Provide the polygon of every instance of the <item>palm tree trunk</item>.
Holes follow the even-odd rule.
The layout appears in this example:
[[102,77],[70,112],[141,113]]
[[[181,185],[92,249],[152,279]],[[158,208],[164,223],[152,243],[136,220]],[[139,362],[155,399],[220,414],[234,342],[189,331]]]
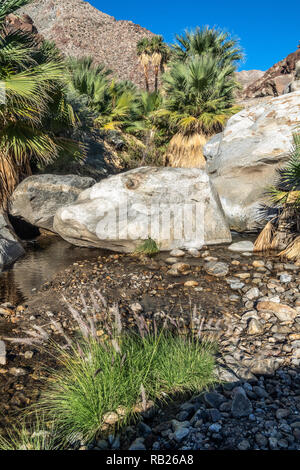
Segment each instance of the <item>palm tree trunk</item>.
[[149,92],[149,73],[148,66],[146,65],[144,65],[144,75],[145,79],[146,91]]
[[157,67],[155,67],[155,92],[159,91],[158,90],[158,80],[159,68]]
[[295,213],[294,209],[289,207],[285,206],[282,211],[278,219],[278,224],[276,232],[272,242],[272,249],[280,250],[284,250],[287,246],[294,238],[293,232],[293,228],[295,225]]

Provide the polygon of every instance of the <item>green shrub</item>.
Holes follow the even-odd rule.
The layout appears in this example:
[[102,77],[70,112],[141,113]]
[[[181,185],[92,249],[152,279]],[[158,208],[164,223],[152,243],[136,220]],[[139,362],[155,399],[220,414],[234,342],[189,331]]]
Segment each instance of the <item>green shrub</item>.
[[[57,359],[57,368],[49,371],[48,379],[40,400],[33,409],[37,416],[44,416],[47,423],[54,423],[58,442],[62,448],[67,448],[76,441],[87,443],[102,434],[106,434],[138,418],[142,412],[152,408],[159,401],[173,398],[179,394],[198,393],[215,382],[214,373],[214,345],[201,341],[201,325],[195,336],[183,334],[180,321],[165,315],[151,322],[134,313],[134,320],[131,327],[124,329],[118,306],[108,307],[105,298],[96,290],[90,293],[93,306],[88,306],[83,298],[84,309],[80,312],[68,304],[71,315],[78,327],[75,336],[71,339],[54,319],[49,320],[66,344],[54,343],[54,348],[51,352]],[[49,340],[49,335],[40,327],[40,336],[11,340],[27,344],[38,343]],[[19,434],[13,440],[20,441]],[[99,304],[94,294],[101,300]]]
[[202,346],[198,340],[180,336],[175,336],[169,331],[163,330],[158,334],[150,334],[143,337],[135,333],[124,333],[117,339],[105,339],[101,342],[86,340],[81,344],[79,349],[74,347],[69,351],[62,352],[61,359],[62,369],[53,372],[39,408],[56,423],[62,440],[69,440],[71,436],[79,432],[86,442],[103,432],[107,431],[107,419],[115,428],[125,424],[155,400],[167,397],[177,393],[192,392],[199,392],[213,382],[214,359],[210,350]]

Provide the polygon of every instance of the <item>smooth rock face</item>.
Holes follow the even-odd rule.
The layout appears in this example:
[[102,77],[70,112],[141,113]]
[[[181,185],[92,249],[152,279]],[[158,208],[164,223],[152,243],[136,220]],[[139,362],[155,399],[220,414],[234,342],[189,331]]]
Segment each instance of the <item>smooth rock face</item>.
[[95,180],[91,178],[74,175],[36,175],[28,177],[18,185],[13,194],[10,201],[10,214],[14,216],[22,219],[37,227],[53,231],[53,218],[58,208],[73,203],[82,191],[95,184]]
[[150,237],[158,244],[160,250],[165,251],[180,248],[196,248],[201,247],[205,244],[214,244],[231,241],[231,236],[218,196],[205,171],[200,169],[164,168],[143,167],[128,172],[110,177],[81,193],[76,203],[60,208],[56,213],[54,221],[54,230],[66,240],[76,245],[81,246],[101,247],[120,252],[133,252],[140,243]]
[[264,198],[264,192],[267,187],[274,182],[275,170],[286,162],[292,143],[292,134],[295,128],[300,122],[300,91],[273,98],[268,101],[243,110],[230,118],[223,132],[213,137],[204,147],[204,154],[207,159],[207,171],[216,187],[227,219],[231,228],[240,231],[252,229],[255,225],[257,217],[257,210]]
[[0,270],[5,267],[13,263],[21,256],[25,254],[25,251],[8,220],[7,216],[0,212]]

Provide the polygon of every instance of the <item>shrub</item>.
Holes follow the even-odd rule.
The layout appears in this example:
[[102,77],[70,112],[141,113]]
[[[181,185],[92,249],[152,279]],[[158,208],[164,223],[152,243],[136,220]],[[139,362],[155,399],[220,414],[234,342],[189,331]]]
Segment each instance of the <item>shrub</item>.
[[[68,303],[71,314],[79,327],[78,336],[72,339],[67,336],[60,325],[51,319],[53,325],[65,340],[67,344],[59,346],[56,342],[54,354],[57,358],[59,367],[51,372],[40,401],[34,408],[36,413],[46,417],[49,423],[55,423],[56,434],[62,447],[67,447],[79,437],[81,442],[88,443],[101,434],[111,432],[137,418],[144,411],[155,406],[155,401],[171,398],[175,395],[185,393],[198,393],[215,382],[213,346],[207,343],[201,343],[200,328],[197,337],[180,334],[180,324],[169,316],[149,323],[141,316],[134,314],[135,321],[133,327],[124,329],[118,307],[108,308],[105,299],[98,293],[103,305],[99,306],[92,292],[93,307],[88,307],[84,301],[83,313],[80,313]],[[18,342],[34,342],[38,344],[49,339],[49,335],[39,326],[39,335],[29,338],[13,339]]]
[[136,252],[148,255],[153,255],[159,252],[159,249],[155,241],[150,238],[149,238],[146,240],[137,247]]

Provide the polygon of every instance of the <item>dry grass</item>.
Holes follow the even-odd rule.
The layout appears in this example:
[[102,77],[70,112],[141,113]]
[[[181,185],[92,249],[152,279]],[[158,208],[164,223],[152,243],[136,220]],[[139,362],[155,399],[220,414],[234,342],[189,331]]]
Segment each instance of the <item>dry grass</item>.
[[293,240],[287,247],[287,248],[279,253],[279,257],[280,256],[287,258],[288,260],[295,261],[300,261],[300,236],[299,236]]
[[203,154],[203,147],[206,142],[206,138],[204,135],[197,133],[190,135],[185,135],[178,132],[171,140],[168,147],[167,151],[165,155],[165,160],[168,165],[172,167],[199,168],[204,168],[206,164],[206,161]]
[[254,244],[254,252],[262,252],[271,249],[272,241],[275,229],[271,222],[268,222],[264,228],[259,235]]
[[23,177],[31,175],[31,171],[30,166],[28,161],[25,161],[24,164],[17,166],[13,160],[13,159],[6,155],[1,154],[0,157],[0,208],[1,206],[6,209],[8,200],[15,188]]

